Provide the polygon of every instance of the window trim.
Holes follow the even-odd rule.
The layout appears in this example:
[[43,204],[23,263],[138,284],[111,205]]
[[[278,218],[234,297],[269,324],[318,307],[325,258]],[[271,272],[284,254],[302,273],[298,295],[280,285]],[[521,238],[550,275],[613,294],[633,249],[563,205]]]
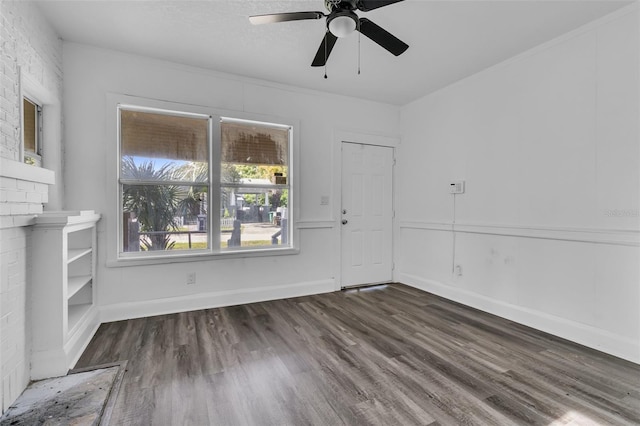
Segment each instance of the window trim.
[[[41,159],[40,168],[54,172],[56,176],[56,183],[49,186],[49,199],[44,208],[46,210],[61,210],[63,207],[64,189],[60,179],[63,174],[62,143],[62,109],[60,101],[62,93],[51,87],[45,87],[41,81],[29,74],[25,67],[18,66],[19,83],[18,109],[20,117],[20,135],[22,131],[22,120],[23,112],[22,100],[25,96],[36,101],[42,108],[42,117],[41,124],[42,128]],[[23,143],[22,136],[18,135],[18,142],[16,162],[24,163]]]
[[[175,185],[186,186],[194,182],[182,181],[167,181],[153,182],[145,180],[141,181],[121,179],[121,148],[122,144],[121,135],[121,111],[131,111],[179,117],[207,120],[208,136],[207,134],[208,154],[208,180],[206,184],[210,192],[212,185],[212,161],[213,137],[212,126],[213,116],[200,113],[192,113],[148,107],[142,107],[138,105],[133,105],[118,103],[117,108],[117,148],[118,165],[117,169],[118,201],[119,212],[117,217],[118,227],[118,257],[123,259],[130,258],[136,258],[176,256],[178,252],[174,253],[166,251],[152,252],[146,251],[126,252],[120,251],[124,244],[123,237],[124,226],[121,209],[123,196],[123,187],[128,183],[132,183],[140,185]],[[213,251],[213,244],[214,230],[212,227],[212,215],[208,214],[208,229],[212,231],[207,234],[209,247],[206,249],[196,249],[184,250],[190,254],[208,253]],[[182,254],[182,250],[178,253]],[[199,184],[203,186],[201,182]]]
[[[296,226],[299,215],[299,186],[298,165],[299,161],[298,120],[276,116],[256,114],[205,106],[151,99],[114,93],[107,93],[107,146],[116,146],[107,157],[107,200],[113,200],[114,204],[111,210],[114,220],[107,220],[107,266],[112,267],[133,266],[209,260],[214,259],[293,255],[299,253],[299,233]],[[290,209],[289,244],[285,246],[258,248],[249,247],[224,250],[220,250],[220,220],[215,221],[213,213],[208,215],[209,235],[209,248],[170,252],[136,252],[132,254],[121,253],[122,241],[121,195],[120,170],[120,106],[124,106],[129,110],[138,107],[144,112],[156,110],[190,116],[206,116],[210,118],[209,177],[209,187],[216,192],[216,196],[209,196],[209,208],[212,213],[220,210],[220,199],[221,177],[219,171],[221,158],[220,127],[220,118],[249,122],[281,125],[290,129],[288,176],[289,202]]]
[[[35,165],[42,168],[43,125],[43,103],[38,100],[37,98],[26,93],[23,93],[21,97],[20,110],[21,136],[20,156],[21,162],[26,163],[27,156],[35,159]],[[36,109],[35,120],[35,151],[26,150],[25,132],[26,128],[24,104],[24,100],[34,105]]]
[[[264,119],[260,120],[242,118],[219,115],[220,120],[216,121],[220,127],[222,122],[242,123],[251,124],[267,127],[276,127],[288,130],[289,134],[288,155],[288,175],[291,176],[293,159],[293,137],[294,129],[291,124],[276,123],[265,121]],[[221,174],[217,172],[216,176],[218,180],[217,183],[218,193],[221,193],[222,187],[253,188],[276,188],[287,189],[289,194],[288,203],[293,203],[296,197],[292,190],[291,178],[287,179],[288,184],[272,184],[268,185],[252,184],[234,184],[221,182]],[[260,248],[241,247],[231,250],[218,250],[222,253],[247,252],[259,250],[269,251],[278,249],[273,247],[258,249]],[[215,150],[218,156],[216,164],[221,164],[222,146],[222,140],[215,146]],[[293,227],[289,226],[287,230],[288,234],[287,239],[292,242],[286,248],[291,248],[295,247],[293,243]],[[216,236],[221,234],[218,228]],[[220,202],[219,197],[215,197],[217,202]],[[220,211],[220,204],[215,207]],[[220,128],[217,134],[221,135]],[[220,243],[218,240],[217,246],[218,248]],[[219,221],[217,221],[217,226],[219,227]]]

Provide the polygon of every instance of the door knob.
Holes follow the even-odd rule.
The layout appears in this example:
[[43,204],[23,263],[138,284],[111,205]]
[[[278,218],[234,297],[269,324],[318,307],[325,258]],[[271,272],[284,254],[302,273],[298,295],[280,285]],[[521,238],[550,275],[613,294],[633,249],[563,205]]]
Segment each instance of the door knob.
[[343,226],[344,224],[345,226],[348,222],[348,220],[344,219],[342,221]]
[[347,212],[346,208],[345,210],[344,208],[342,211],[342,214],[346,214]]

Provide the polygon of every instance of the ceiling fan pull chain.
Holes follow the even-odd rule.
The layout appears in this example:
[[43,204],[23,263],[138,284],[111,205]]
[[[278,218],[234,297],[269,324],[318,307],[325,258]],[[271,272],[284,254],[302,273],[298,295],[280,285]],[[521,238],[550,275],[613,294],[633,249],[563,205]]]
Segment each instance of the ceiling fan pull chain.
[[360,75],[361,53],[361,46],[360,42],[361,38],[360,26],[360,22],[358,19],[357,23],[358,27],[358,75]]

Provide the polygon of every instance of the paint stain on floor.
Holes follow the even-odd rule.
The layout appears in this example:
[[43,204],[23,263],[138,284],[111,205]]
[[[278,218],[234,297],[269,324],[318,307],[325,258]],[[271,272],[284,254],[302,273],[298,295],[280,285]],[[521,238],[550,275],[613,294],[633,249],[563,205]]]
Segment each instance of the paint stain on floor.
[[21,425],[74,426],[99,425],[106,404],[120,368],[117,366],[75,373],[60,377],[33,382],[7,410],[0,420],[0,425],[14,426]]

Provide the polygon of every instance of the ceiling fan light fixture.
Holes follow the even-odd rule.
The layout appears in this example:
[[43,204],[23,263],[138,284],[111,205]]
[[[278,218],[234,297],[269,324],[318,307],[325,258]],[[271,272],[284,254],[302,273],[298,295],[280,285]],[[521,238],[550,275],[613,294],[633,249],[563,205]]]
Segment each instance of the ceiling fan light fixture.
[[357,27],[357,16],[351,12],[349,12],[344,14],[340,14],[332,18],[328,23],[328,27],[330,32],[334,35],[339,38],[345,37],[355,31]]
[[[293,21],[326,19],[325,24],[325,32],[321,43],[311,64],[314,67],[326,66],[327,61],[332,50],[338,39],[345,37],[354,32],[358,32],[383,48],[393,55],[398,56],[407,50],[409,46],[387,31],[365,17],[359,18],[355,10],[366,12],[397,3],[404,0],[324,0],[325,6],[329,14],[318,11],[296,12],[290,12],[250,16],[249,20],[254,25]],[[358,47],[360,44],[360,38],[358,38]]]

